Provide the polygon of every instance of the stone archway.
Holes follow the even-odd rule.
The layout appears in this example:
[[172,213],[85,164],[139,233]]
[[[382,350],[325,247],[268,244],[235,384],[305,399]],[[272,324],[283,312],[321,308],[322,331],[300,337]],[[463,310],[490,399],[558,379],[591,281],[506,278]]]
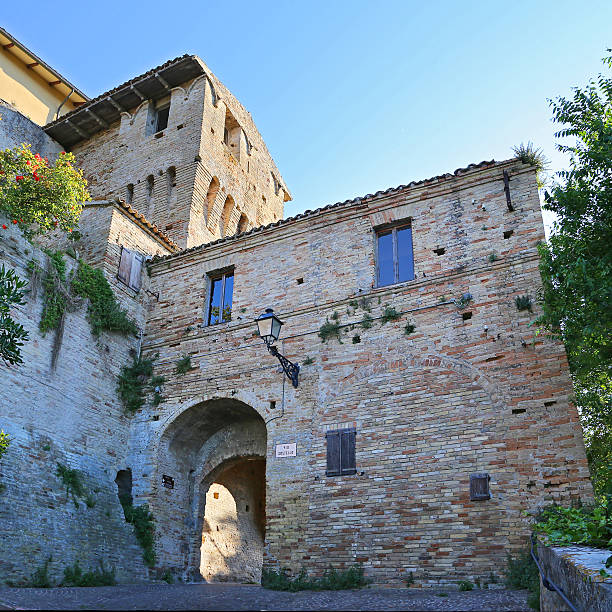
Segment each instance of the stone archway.
[[158,545],[161,565],[173,568],[189,580],[256,582],[261,576],[265,530],[265,462],[267,439],[265,422],[256,410],[244,402],[231,398],[213,398],[196,404],[183,411],[168,424],[160,437],[157,455],[158,482],[163,482],[163,476],[172,476],[174,489],[169,491],[161,487],[155,503],[159,541]]

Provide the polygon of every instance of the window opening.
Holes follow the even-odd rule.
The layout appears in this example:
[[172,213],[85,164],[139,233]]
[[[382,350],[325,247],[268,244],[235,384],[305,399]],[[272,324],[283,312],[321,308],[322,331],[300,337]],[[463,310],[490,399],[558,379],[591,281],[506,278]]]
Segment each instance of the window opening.
[[141,277],[142,267],[145,260],[145,256],[135,251],[122,247],[119,268],[117,276],[118,280],[132,289],[137,292],[141,289]]
[[133,200],[134,192],[134,185],[132,184],[128,184],[126,188],[126,203],[128,204],[132,204]]
[[410,225],[382,229],[376,233],[377,247],[377,286],[384,286],[398,283],[414,279],[414,267],[413,254],[412,231]]
[[168,125],[169,111],[170,105],[169,105],[157,109],[156,114],[156,119],[155,132],[159,132],[165,129]]
[[355,438],[356,434],[355,429],[342,429],[327,432],[326,436],[327,444],[327,465],[326,476],[350,475],[356,473],[355,444]]
[[233,290],[234,278],[234,270],[210,277],[210,292],[208,304],[207,325],[214,325],[220,323],[231,321],[231,314]]

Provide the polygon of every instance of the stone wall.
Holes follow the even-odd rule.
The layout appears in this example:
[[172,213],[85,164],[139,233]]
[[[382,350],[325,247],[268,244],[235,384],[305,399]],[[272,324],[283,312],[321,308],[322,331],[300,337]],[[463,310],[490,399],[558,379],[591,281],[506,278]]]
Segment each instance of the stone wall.
[[[53,331],[43,336],[38,329],[42,308],[42,287],[34,294],[31,286],[25,304],[14,309],[14,316],[29,332],[30,338],[22,348],[23,364],[9,367],[0,363],[2,394],[0,402],[0,428],[11,436],[10,448],[0,462],[0,481],[6,486],[0,496],[0,581],[24,581],[50,557],[49,573],[53,581],[60,581],[65,567],[78,561],[83,569],[97,569],[100,563],[115,568],[119,582],[132,582],[146,579],[147,573],[142,560],[142,550],[136,540],[132,526],[125,522],[114,481],[118,470],[125,468],[127,461],[130,419],[125,416],[116,393],[116,377],[121,366],[131,361],[130,352],[137,349],[138,339],[103,332],[98,340],[92,336],[84,303],[67,315],[56,367],[51,369],[51,356],[56,336]],[[0,263],[16,270],[20,278],[27,278],[27,263],[32,258],[47,266],[47,256],[23,238],[17,229],[12,226],[0,233]],[[56,472],[58,463],[81,470],[89,505],[81,498],[75,503]],[[132,316],[137,318],[140,308],[133,297],[122,300]],[[69,272],[77,262],[66,256]]]
[[[593,498],[577,411],[569,401],[572,392],[563,345],[536,334],[532,323],[539,311],[518,311],[514,298],[528,294],[534,299],[540,286],[537,248],[543,229],[533,168],[512,161],[486,164],[339,205],[230,240],[201,247],[152,263],[151,289],[161,297],[151,307],[142,350],[160,354],[156,372],[166,377],[163,405],[144,410],[135,421],[130,464],[165,533],[184,533],[185,520],[197,528],[197,508],[188,500],[189,480],[202,466],[197,453],[170,467],[177,491],[170,505],[161,493],[160,442],[174,421],[198,405],[204,417],[215,402],[230,401],[249,406],[266,422],[266,542],[263,565],[316,571],[363,562],[367,576],[381,583],[399,583],[412,571],[419,585],[501,577],[507,555],[522,548],[530,528],[521,513],[548,503]],[[410,220],[414,244],[415,280],[385,287],[376,287],[374,227]],[[286,321],[279,350],[290,359],[302,363],[298,389],[291,388],[255,333],[253,320],[269,305]],[[326,431],[341,427],[356,427],[357,474],[326,478]],[[211,327],[203,326],[209,274],[230,267],[234,269],[232,322]],[[159,556],[178,570],[191,549],[171,538],[158,542]],[[491,500],[470,501],[470,474],[490,474]],[[343,325],[340,338],[321,343],[318,333],[322,323],[335,318]],[[194,428],[188,444],[205,448],[215,431]],[[194,368],[182,377],[173,372],[178,358],[190,354]],[[297,457],[275,457],[276,444],[296,442]],[[400,320],[384,323],[381,319],[387,305],[402,313]],[[510,173],[511,211],[504,192],[503,170]],[[462,310],[454,301],[469,291],[474,299]],[[371,329],[360,326],[366,314],[374,319]],[[406,323],[414,324],[415,332],[405,335]]]
[[31,144],[32,153],[37,153],[43,157],[47,157],[50,161],[54,161],[63,149],[60,145],[42,131],[39,126],[19,112],[7,102],[0,100],[0,150],[8,148],[18,147],[23,143]]

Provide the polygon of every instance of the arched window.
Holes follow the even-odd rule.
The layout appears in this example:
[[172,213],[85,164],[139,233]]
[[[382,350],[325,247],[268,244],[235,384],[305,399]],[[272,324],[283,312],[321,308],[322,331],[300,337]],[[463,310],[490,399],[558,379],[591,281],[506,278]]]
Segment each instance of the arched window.
[[215,175],[211,180],[206,197],[206,214],[205,219],[207,223],[210,218],[211,213],[218,193],[220,184],[218,179]]
[[238,233],[246,232],[248,229],[248,220],[247,216],[243,213],[242,213],[239,220],[238,225]]
[[228,195],[225,201],[221,218],[220,231],[222,237],[230,235],[230,222],[233,210],[234,210],[235,204],[234,200],[231,195]]

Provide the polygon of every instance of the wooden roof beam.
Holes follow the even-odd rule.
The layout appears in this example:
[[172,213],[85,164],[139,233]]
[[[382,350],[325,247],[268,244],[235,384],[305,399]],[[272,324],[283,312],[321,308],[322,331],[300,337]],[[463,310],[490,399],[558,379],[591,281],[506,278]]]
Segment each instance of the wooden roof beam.
[[134,85],[135,84],[131,84],[130,87],[131,90],[139,97],[141,101],[145,101],[147,98],[142,95],[141,92],[138,91]]
[[108,128],[110,126],[109,125],[106,121],[101,118],[89,108],[85,108],[86,112],[93,117],[93,118],[100,126],[104,128]]
[[69,119],[66,119],[66,124],[70,125],[81,137],[86,139],[90,136],[80,128]]

